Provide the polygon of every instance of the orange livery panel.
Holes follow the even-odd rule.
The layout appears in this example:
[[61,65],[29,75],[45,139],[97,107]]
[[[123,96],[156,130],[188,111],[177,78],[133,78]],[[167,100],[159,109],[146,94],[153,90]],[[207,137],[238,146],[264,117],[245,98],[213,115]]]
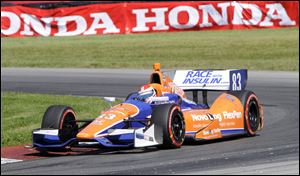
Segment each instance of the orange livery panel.
[[191,135],[198,139],[213,139],[222,137],[221,132],[231,130],[244,130],[244,109],[242,104],[239,99],[232,95],[224,93],[218,97],[209,109],[199,109],[187,110],[183,112],[185,117],[186,125],[186,131],[187,135]]
[[91,139],[104,136],[108,134],[106,133],[101,133],[103,132],[109,128],[121,122],[126,118],[133,116],[135,116],[139,111],[139,109],[135,106],[131,104],[123,103],[118,105],[117,105],[112,108],[109,110],[104,112],[84,129],[78,133],[76,137],[79,139]]

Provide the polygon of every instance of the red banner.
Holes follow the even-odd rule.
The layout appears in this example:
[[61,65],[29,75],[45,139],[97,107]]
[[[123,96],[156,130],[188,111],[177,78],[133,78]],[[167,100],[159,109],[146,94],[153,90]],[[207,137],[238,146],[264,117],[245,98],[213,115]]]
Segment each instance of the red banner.
[[299,26],[299,8],[298,1],[209,1],[193,2],[186,1],[184,2],[170,2],[126,3],[102,4],[83,5],[75,7],[65,7],[49,9],[44,9],[20,6],[15,6],[1,7],[1,36],[15,37],[30,36],[65,36],[88,35],[117,34],[133,33],[156,32],[181,31],[190,30],[212,30],[260,28],[274,28]]

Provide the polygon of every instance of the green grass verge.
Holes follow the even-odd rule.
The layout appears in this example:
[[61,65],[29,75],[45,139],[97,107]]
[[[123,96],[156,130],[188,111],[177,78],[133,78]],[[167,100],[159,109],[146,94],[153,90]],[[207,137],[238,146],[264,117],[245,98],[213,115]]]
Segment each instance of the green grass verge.
[[[1,92],[1,147],[6,146],[10,146],[26,144],[31,144],[31,133],[33,129],[40,128],[42,120],[43,115],[46,110],[50,105],[57,104],[67,105],[72,107],[75,111],[78,119],[93,118],[97,117],[102,110],[109,108],[109,104],[102,99],[98,97],[85,97],[67,96],[57,95],[35,94],[26,93],[8,92]],[[119,102],[117,100],[114,104]]]
[[87,36],[65,37],[55,37],[7,38],[1,38],[1,67],[54,67],[99,68],[145,68],[150,69],[154,62],[160,62],[163,68],[223,68],[245,68],[253,70],[278,70],[295,71],[299,70],[299,28],[284,28],[280,29],[257,29],[249,30],[205,31],[161,33],[120,35]]

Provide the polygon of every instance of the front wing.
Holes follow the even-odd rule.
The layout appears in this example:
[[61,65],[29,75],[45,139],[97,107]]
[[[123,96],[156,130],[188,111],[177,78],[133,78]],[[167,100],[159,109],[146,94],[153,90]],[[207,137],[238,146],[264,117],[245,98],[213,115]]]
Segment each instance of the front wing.
[[158,128],[153,124],[148,128],[144,128],[146,127],[135,129],[110,129],[107,135],[102,137],[88,140],[81,140],[74,137],[69,139],[65,141],[61,141],[59,137],[59,129],[39,129],[33,130],[32,135],[33,143],[33,147],[40,149],[63,148],[67,146],[71,146],[75,145],[80,147],[81,146],[97,145],[100,147],[134,147],[138,148],[139,147],[143,147],[154,146],[162,144],[163,140],[162,139],[162,129]]

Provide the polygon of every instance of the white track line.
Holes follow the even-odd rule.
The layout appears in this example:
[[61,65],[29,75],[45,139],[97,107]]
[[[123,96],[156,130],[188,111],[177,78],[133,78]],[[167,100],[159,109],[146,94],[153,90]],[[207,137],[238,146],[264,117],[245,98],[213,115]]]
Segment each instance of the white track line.
[[1,158],[1,165],[4,164],[11,163],[24,161],[22,160],[11,159],[5,158]]

